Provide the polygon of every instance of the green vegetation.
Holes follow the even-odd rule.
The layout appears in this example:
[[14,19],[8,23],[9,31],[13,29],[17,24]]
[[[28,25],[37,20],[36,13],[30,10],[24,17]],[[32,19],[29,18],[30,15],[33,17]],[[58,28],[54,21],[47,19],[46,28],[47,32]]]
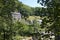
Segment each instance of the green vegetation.
[[[45,24],[49,23],[53,25],[49,26],[48,25],[48,29],[54,32],[55,34],[55,40],[59,40],[60,36],[60,11],[59,13],[60,9],[60,1],[58,0],[50,0],[52,1],[48,0],[44,1],[45,0],[41,0],[42,3],[39,3],[44,6],[46,6],[48,7],[44,10],[48,10],[46,11],[48,12],[50,16],[48,16],[46,17],[50,20],[45,19],[43,19],[47,21],[42,22]],[[38,0],[38,4],[40,1]],[[43,5],[43,4],[44,4],[45,5]],[[45,22],[47,23],[44,23]]]
[[[19,40],[19,37],[28,37],[28,36],[35,37],[33,38],[34,39],[36,40],[37,39],[37,40],[40,40],[41,39],[41,31],[45,31],[46,32],[46,31],[49,32],[50,31],[54,32],[54,35],[55,35],[55,40],[59,40],[60,37],[60,12],[59,11],[60,11],[60,1],[59,0],[51,0],[51,1],[47,0],[45,2],[44,0],[41,0],[42,3],[40,3],[40,0],[38,0],[38,3],[40,3],[41,5],[44,6],[44,7],[40,8],[40,7],[35,7],[34,9],[33,7],[30,7],[24,4],[22,2],[20,2],[18,0],[3,0],[4,1],[0,0],[0,40],[17,40],[18,39]],[[16,12],[20,12],[21,14],[23,16],[21,17],[21,21],[20,22],[18,21],[17,22],[13,23],[13,21],[12,21],[12,13],[11,12],[15,12],[16,11]],[[42,20],[42,24],[40,24],[36,21],[41,19]],[[49,37],[49,35],[43,35],[44,37]],[[29,24],[29,22],[31,22],[31,20],[34,22],[32,24],[31,23]],[[48,6],[46,8],[44,8],[45,6]],[[13,38],[15,37],[16,39]],[[35,38],[37,38],[35,39]],[[43,4],[44,4],[44,5]]]

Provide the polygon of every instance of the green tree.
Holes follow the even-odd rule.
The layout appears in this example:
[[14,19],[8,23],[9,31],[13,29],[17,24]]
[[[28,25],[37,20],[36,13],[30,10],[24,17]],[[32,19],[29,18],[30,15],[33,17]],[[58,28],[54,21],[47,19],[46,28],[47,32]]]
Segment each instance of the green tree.
[[43,8],[38,7],[34,8],[34,15],[42,17],[42,16],[46,16],[47,15],[47,11],[46,8]]
[[0,13],[0,20],[1,18],[0,23],[1,23],[0,26],[0,30],[1,30],[0,34],[2,38],[0,39],[3,40],[12,40],[12,13],[10,12],[12,12],[16,9],[15,6],[16,3],[14,2],[17,0],[0,0],[0,10],[1,8]]
[[41,35],[40,36],[41,25],[40,27],[41,23],[40,25],[38,21],[37,22],[37,17],[33,22],[33,24],[31,25],[33,28],[32,33],[33,31],[32,36],[33,40],[39,40]]
[[34,12],[36,16],[40,16],[41,14],[41,9],[43,8],[36,7],[35,9],[34,7]]
[[[60,10],[60,5],[59,4],[60,4],[60,0],[38,0],[38,3],[42,4],[43,6],[47,6],[48,13],[51,15],[47,17],[49,18],[49,21],[48,22],[51,24],[52,23],[54,24],[49,27],[49,29],[54,30],[54,33],[55,33],[55,40],[59,40],[60,37],[60,12],[59,11]],[[42,3],[39,2],[41,1]],[[44,4],[44,5],[43,4]]]

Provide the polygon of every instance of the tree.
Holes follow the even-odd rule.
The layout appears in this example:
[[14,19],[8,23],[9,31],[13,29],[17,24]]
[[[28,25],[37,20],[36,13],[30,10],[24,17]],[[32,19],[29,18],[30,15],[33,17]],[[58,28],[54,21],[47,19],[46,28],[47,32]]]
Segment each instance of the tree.
[[16,5],[15,1],[17,0],[0,0],[0,10],[1,8],[0,13],[0,20],[1,18],[0,23],[1,23],[0,27],[1,29],[0,30],[1,30],[0,34],[2,37],[2,39],[0,40],[12,40],[12,13],[11,12],[15,11],[16,7],[15,9],[15,3]]
[[37,17],[33,22],[33,24],[31,25],[33,28],[32,32],[32,36],[33,40],[39,40],[39,39],[41,35],[40,36],[41,25],[40,27],[41,24],[37,21]]
[[41,14],[41,8],[36,7],[35,9],[34,7],[34,12],[36,16],[40,16]]
[[[60,7],[59,3],[60,5],[60,0],[38,0],[38,3],[42,4],[43,6],[47,6],[48,13],[51,15],[49,17],[48,15],[49,21],[48,21],[50,24],[53,23],[49,28],[49,29],[54,30],[55,36],[55,40],[59,40],[60,36],[60,28],[59,30],[60,26],[60,14],[59,9],[60,11]],[[40,3],[40,1],[41,1],[41,2]]]
[[47,10],[44,10],[47,8],[43,8],[38,7],[34,8],[34,15],[36,16],[40,16],[40,17],[48,15],[46,14],[47,12]]

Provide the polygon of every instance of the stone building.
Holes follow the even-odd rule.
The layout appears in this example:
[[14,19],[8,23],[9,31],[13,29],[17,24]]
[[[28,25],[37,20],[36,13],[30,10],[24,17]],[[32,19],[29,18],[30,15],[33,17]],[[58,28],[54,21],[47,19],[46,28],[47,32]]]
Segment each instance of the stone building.
[[12,12],[12,18],[13,16],[12,20],[15,21],[20,21],[21,19],[21,13],[19,12]]

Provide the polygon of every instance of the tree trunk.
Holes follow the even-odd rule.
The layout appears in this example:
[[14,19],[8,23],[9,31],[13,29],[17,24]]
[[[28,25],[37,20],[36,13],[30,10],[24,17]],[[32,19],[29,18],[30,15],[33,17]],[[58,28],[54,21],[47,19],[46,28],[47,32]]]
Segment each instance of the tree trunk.
[[4,36],[3,40],[5,40],[5,30],[4,32]]

